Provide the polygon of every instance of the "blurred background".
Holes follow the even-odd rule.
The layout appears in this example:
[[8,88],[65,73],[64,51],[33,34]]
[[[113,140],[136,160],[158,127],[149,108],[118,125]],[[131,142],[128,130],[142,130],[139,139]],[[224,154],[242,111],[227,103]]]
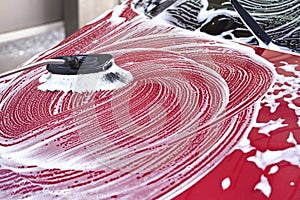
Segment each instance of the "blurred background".
[[0,5],[0,73],[16,67],[38,53],[50,48],[58,43],[87,23],[121,2],[121,0],[39,0],[1,0]]

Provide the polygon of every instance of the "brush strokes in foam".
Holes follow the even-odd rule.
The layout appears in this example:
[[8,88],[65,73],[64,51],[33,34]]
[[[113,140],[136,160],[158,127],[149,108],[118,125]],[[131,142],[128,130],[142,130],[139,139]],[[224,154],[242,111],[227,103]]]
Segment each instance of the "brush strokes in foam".
[[3,82],[1,83],[0,84],[0,91],[5,88],[4,87],[6,84]]
[[[121,66],[131,71],[136,79],[131,84],[115,92],[87,93],[83,95],[59,92],[51,93],[36,90],[38,77],[45,72],[39,68],[10,82],[11,86],[18,85],[10,95],[1,102],[1,110],[11,112],[11,116],[1,128],[1,133],[10,139],[1,138],[1,143],[7,145],[0,147],[3,159],[16,161],[5,165],[7,169],[16,172],[33,172],[33,179],[51,195],[59,194],[62,198],[80,194],[95,198],[100,192],[105,199],[118,194],[125,199],[136,197],[146,198],[173,197],[192,185],[208,173],[232,148],[237,139],[247,130],[255,111],[253,106],[264,94],[272,82],[270,64],[254,54],[252,49],[235,44],[219,41],[210,41],[208,36],[199,37],[192,33],[159,25],[136,16],[131,22],[123,22],[117,28],[112,25],[113,31],[105,37],[111,41],[108,45],[102,42],[97,26],[77,37],[72,42],[82,39],[95,32],[93,40],[100,43],[94,47],[85,46],[80,51],[92,53],[110,52],[114,54]],[[27,114],[14,113],[10,106],[16,106],[14,99],[20,99],[33,91],[30,101],[17,103],[20,110],[28,110]],[[46,175],[41,176],[37,174],[42,170],[54,177],[58,174],[56,186],[44,184]],[[238,55],[238,61],[251,62],[253,69],[238,65],[233,66],[232,54]],[[29,128],[16,139],[8,134],[12,128],[18,133],[20,127]],[[242,88],[251,88],[246,94],[236,89],[235,84],[244,84]],[[28,120],[44,122],[40,125],[23,126]],[[210,55],[223,55],[220,61]],[[83,184],[76,189],[64,187]],[[260,80],[259,84],[248,76],[256,77]],[[233,83],[226,79],[232,76],[236,78]],[[18,168],[18,166],[36,166],[31,168]],[[53,175],[49,169],[59,169]],[[223,185],[229,187],[227,178]],[[44,106],[51,100],[50,107]],[[199,50],[203,56],[199,59]],[[224,70],[230,74],[222,74]],[[65,172],[61,170],[71,170],[71,172]],[[188,153],[181,157],[183,152]],[[211,160],[207,158],[215,157]]]
[[[269,165],[272,165],[280,161],[285,160],[285,158],[289,158],[285,161],[287,161],[298,166],[299,166],[299,162],[297,159],[299,150],[296,146],[287,150],[279,151],[267,151],[263,157],[263,153],[259,152],[255,155],[256,160],[252,159],[260,168],[264,168]],[[299,108],[295,106],[291,101],[298,96],[293,92],[288,88],[284,88],[286,92],[279,94],[279,97],[275,95],[268,95],[265,99],[264,97],[263,103],[267,102],[267,106],[271,107],[271,112],[275,112],[279,104],[274,101],[281,97],[282,97],[286,94],[290,94],[292,92],[293,96],[290,100],[289,103],[290,108],[293,108],[298,115],[300,115]],[[269,123],[254,123],[254,126],[259,128],[260,130],[259,132],[263,134],[270,135],[268,133],[281,127],[285,127],[287,124],[283,124],[283,119],[279,119],[276,121],[271,120]],[[254,188],[261,190],[269,198],[271,191],[271,187],[266,177],[262,176],[260,181]],[[242,141],[238,145],[243,152],[248,152],[256,148],[250,146],[250,142],[245,136]],[[295,81],[294,78],[288,78],[278,74],[277,79],[280,83],[286,82],[295,85]],[[298,65],[290,65],[287,63],[282,67],[287,71],[295,72],[295,67]],[[296,145],[296,141],[294,138],[292,132],[287,140],[287,141]],[[276,173],[278,170],[278,166],[273,166],[270,173]],[[205,18],[213,18],[212,13],[206,12]],[[226,13],[226,11],[220,14],[225,14],[233,15],[233,13]],[[270,49],[274,48],[271,43]],[[276,50],[278,50],[278,46],[276,46]],[[295,185],[291,182],[291,186]],[[274,87],[274,91],[275,90],[277,86]],[[200,17],[203,16],[203,11],[202,14]]]
[[[262,103],[266,104],[267,107],[270,107],[270,111],[273,113],[276,111],[279,105],[275,101],[282,98],[288,94],[292,96],[283,98],[288,104],[289,108],[293,110],[300,120],[300,107],[296,106],[293,101],[299,97],[298,93],[297,93],[300,89],[300,72],[296,70],[297,64],[291,64],[282,61],[280,68],[287,72],[291,72],[296,75],[296,79],[295,77],[286,76],[278,74],[276,76],[276,83],[280,83],[279,85],[277,84],[272,87],[262,100]],[[264,170],[269,166],[275,165],[281,161],[285,161],[291,164],[300,168],[300,145],[298,145],[296,140],[294,137],[293,132],[290,132],[289,136],[286,141],[295,146],[282,150],[267,150],[263,152],[256,150],[255,156],[250,156],[247,160],[256,164],[256,166],[263,170]],[[259,123],[255,122],[252,126],[259,128],[259,133],[264,134],[268,136],[270,132],[286,126],[283,119],[278,119],[275,121],[271,120],[266,123]],[[272,188],[267,178],[262,175],[261,180],[254,188],[261,190],[265,195],[265,196],[269,197],[272,190]],[[250,141],[246,138],[249,136],[244,136],[243,138],[236,147],[236,148],[241,150],[245,153],[255,149],[255,148],[251,146]],[[278,166],[273,166],[271,169],[270,174],[275,173],[279,170]],[[281,92],[276,94],[275,91],[280,90]],[[300,125],[299,120],[298,123],[298,127]]]
[[116,26],[124,22],[125,20],[126,22],[126,18],[125,17],[121,17],[121,15],[126,7],[126,4],[122,4],[124,5],[118,5],[115,7],[114,8],[112,12],[112,17],[110,19],[110,23],[111,21],[112,25]]

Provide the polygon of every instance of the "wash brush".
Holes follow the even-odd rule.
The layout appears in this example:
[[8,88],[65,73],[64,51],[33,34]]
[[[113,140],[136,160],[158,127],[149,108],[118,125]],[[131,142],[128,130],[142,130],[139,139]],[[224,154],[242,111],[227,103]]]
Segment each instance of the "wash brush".
[[131,73],[117,66],[114,61],[113,56],[109,54],[90,54],[88,55],[84,55],[62,56],[51,59],[44,60],[1,74],[0,78],[38,66],[47,64],[46,70],[47,68],[48,73],[41,76],[39,80],[42,84],[37,88],[43,91],[54,91],[58,90],[66,92],[72,91],[75,92],[86,92],[104,90],[111,90],[118,89],[125,86],[133,80]]

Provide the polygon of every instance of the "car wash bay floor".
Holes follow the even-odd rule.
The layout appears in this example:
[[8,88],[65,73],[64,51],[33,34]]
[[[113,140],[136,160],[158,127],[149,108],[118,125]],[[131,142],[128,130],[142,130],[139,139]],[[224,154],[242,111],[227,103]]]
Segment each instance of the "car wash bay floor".
[[57,44],[65,38],[65,33],[64,28],[60,27],[55,29],[48,32],[39,34],[24,38],[0,43],[0,73],[13,69],[21,65],[26,61],[35,55],[48,49],[52,47]]

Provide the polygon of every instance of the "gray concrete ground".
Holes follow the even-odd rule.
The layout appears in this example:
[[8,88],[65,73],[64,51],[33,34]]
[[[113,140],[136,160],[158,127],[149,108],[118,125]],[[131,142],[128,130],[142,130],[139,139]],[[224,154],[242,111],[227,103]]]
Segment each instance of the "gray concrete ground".
[[40,34],[25,38],[7,42],[0,43],[0,73],[13,69],[19,66],[26,61],[35,55],[48,49],[52,47],[57,44],[65,38],[65,32],[63,28],[58,28],[49,32]]

